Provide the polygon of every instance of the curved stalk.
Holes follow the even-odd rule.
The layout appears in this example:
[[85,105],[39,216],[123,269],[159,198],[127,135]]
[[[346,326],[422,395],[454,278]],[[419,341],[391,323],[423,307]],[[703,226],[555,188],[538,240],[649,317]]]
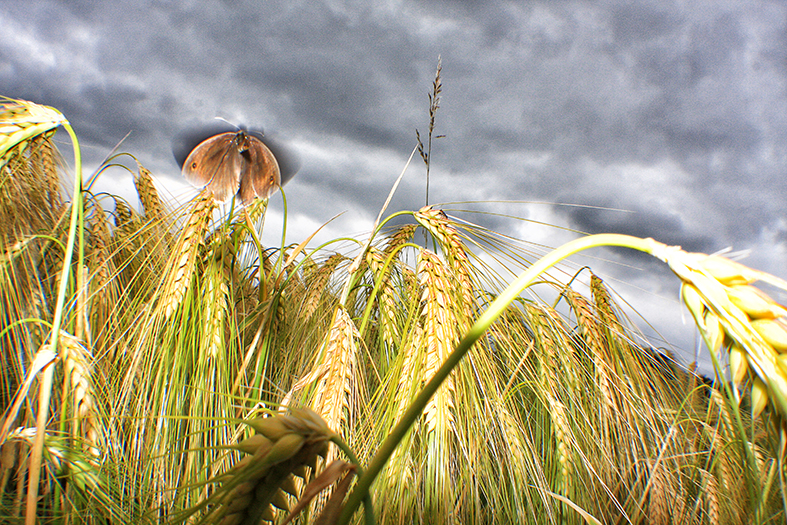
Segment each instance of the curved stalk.
[[621,234],[598,234],[574,240],[567,243],[543,257],[526,270],[498,296],[469,330],[446,360],[408,408],[400,420],[382,444],[363,475],[359,479],[340,516],[338,525],[347,525],[361,502],[369,492],[372,484],[400,442],[413,424],[421,415],[428,402],[443,382],[472,346],[488,328],[519,295],[527,287],[545,271],[569,256],[589,248],[608,246],[626,247],[652,254],[655,248],[663,248],[664,245],[650,238],[645,239]]
[[[73,144],[75,168],[75,181],[68,241],[66,247],[53,322],[50,346],[53,353],[58,354],[57,347],[65,302],[65,298],[75,246],[77,239],[78,226],[82,217],[82,173],[81,154],[77,137],[70,125],[67,121],[62,124],[70,136]],[[36,433],[32,450],[30,455],[29,478],[25,518],[26,525],[33,525],[36,520],[36,513],[38,497],[38,489],[49,405],[53,386],[54,367],[49,366],[44,369],[44,374],[40,384],[38,410],[36,421]],[[80,260],[83,247],[80,241]]]

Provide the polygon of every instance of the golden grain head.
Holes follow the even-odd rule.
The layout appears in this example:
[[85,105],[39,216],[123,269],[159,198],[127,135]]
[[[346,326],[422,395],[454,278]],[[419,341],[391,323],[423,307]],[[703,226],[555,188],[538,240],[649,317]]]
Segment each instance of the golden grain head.
[[745,352],[739,345],[733,344],[730,349],[729,354],[729,364],[733,383],[737,385],[741,383],[746,376],[748,371],[748,363]]
[[731,260],[722,256],[703,256],[703,254],[697,254],[698,258],[697,264],[698,268],[721,283],[728,286],[745,284],[749,284],[759,279],[759,273],[740,263]]
[[704,319],[702,335],[708,347],[714,354],[718,354],[725,340],[725,333],[718,317],[715,313],[707,309],[704,313]]
[[271,417],[250,419],[246,423],[254,429],[258,433],[264,436],[268,439],[275,441],[284,435],[292,432],[292,427],[289,423],[289,416],[273,416]]
[[232,447],[247,454],[257,454],[261,448],[272,446],[272,441],[263,434],[259,433],[253,435],[237,444]]
[[787,323],[782,319],[756,319],[751,322],[752,327],[763,339],[767,343],[780,353],[787,352]]
[[766,385],[763,382],[759,377],[755,377],[752,383],[751,396],[752,411],[755,416],[759,415],[765,408],[767,406],[769,397]]
[[24,146],[26,142],[39,135],[53,130],[68,122],[61,112],[53,108],[22,100],[4,99],[0,104],[0,158],[4,158],[9,151],[18,145]]
[[731,302],[745,313],[750,319],[771,319],[783,316],[787,316],[787,311],[780,305],[771,299],[767,294],[755,287],[750,285],[735,285],[724,288]]
[[661,255],[683,282],[681,293],[684,302],[689,309],[708,347],[715,352],[728,340],[730,345],[729,362],[733,382],[738,385],[746,376],[749,370],[753,371],[752,402],[756,414],[768,405],[769,396],[776,400],[775,409],[787,417],[787,370],[779,356],[787,347],[787,327],[778,319],[787,316],[787,309],[777,303],[761,290],[748,284],[758,279],[768,278],[767,274],[748,269],[744,266],[722,258],[710,258],[702,254],[690,254],[674,247],[664,251]]

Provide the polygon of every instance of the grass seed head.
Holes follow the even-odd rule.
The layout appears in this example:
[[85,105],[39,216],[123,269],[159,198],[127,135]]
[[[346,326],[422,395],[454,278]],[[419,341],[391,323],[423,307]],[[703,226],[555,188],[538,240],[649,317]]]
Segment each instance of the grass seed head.
[[704,325],[703,336],[708,347],[714,354],[717,354],[723,345],[725,338],[725,333],[718,317],[715,313],[707,309],[704,314]]

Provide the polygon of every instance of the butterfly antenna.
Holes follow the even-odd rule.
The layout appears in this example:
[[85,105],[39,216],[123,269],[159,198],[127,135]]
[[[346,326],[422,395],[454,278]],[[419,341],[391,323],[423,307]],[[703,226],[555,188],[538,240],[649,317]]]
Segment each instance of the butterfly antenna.
[[235,124],[222,117],[218,116],[214,117],[215,121],[216,120],[222,121],[234,127],[239,131],[243,131],[242,128]]

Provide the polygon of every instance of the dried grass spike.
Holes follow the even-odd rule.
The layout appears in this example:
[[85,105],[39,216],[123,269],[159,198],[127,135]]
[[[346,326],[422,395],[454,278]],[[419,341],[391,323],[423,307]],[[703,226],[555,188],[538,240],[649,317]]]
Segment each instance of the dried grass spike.
[[13,148],[18,146],[24,149],[29,141],[36,136],[55,129],[68,121],[61,112],[53,108],[22,100],[5,99],[0,102],[0,167],[4,164],[8,152]]
[[611,332],[619,337],[625,333],[621,323],[614,308],[614,303],[611,298],[601,279],[595,275],[591,275],[591,289],[597,312],[602,324],[608,328]]
[[151,172],[138,163],[138,173],[134,180],[135,186],[143,208],[145,217],[149,220],[154,221],[159,221],[164,218],[164,206],[160,198],[157,190],[154,184]]
[[338,431],[348,428],[353,416],[359,392],[358,350],[356,340],[360,337],[357,329],[345,310],[339,306],[336,311],[333,323],[326,337],[325,348],[321,362],[325,370],[316,386],[311,406],[318,415],[326,422],[329,427]]
[[[449,292],[452,288],[448,272],[437,255],[427,250],[423,250],[420,255],[417,272],[422,293],[421,300],[421,314],[423,321],[424,338],[426,350],[424,380],[428,381],[451,353],[458,339],[457,323],[455,315],[449,306],[453,303]],[[453,419],[455,388],[453,377],[449,375],[426,406],[426,424],[429,431],[447,427]]]
[[345,260],[344,256],[340,254],[333,254],[315,271],[310,275],[306,276],[306,280],[308,291],[303,310],[304,319],[308,320],[318,308],[320,299],[323,295],[333,273],[341,262]]
[[169,318],[181,302],[190,283],[196,266],[197,256],[209,223],[212,211],[215,205],[213,197],[209,192],[203,192],[194,202],[191,213],[181,233],[174,251],[167,265],[168,270],[162,290],[160,307],[165,318]]
[[384,258],[386,258],[398,248],[412,239],[414,233],[418,226],[414,224],[407,224],[400,227],[392,234],[388,237],[388,241],[383,251]]

